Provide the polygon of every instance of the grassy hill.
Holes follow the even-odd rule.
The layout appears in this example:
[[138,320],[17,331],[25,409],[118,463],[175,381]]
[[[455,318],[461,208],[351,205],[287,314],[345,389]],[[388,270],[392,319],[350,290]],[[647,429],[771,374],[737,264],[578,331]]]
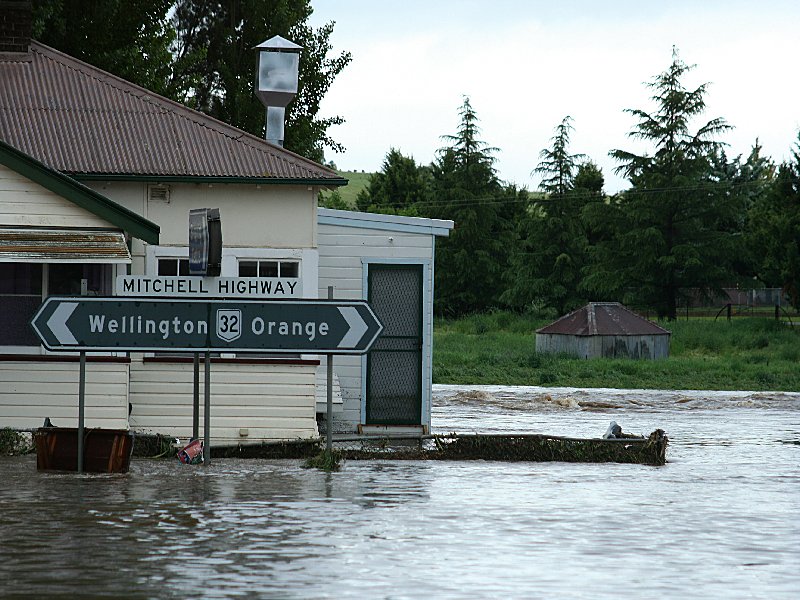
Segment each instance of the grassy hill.
[[[372,175],[372,172],[354,171],[337,171],[338,174],[349,181],[348,185],[338,188],[341,198],[348,206],[355,207],[356,196],[360,190],[366,188],[369,183],[369,179]],[[326,198],[332,194],[332,191],[323,191],[322,195]]]

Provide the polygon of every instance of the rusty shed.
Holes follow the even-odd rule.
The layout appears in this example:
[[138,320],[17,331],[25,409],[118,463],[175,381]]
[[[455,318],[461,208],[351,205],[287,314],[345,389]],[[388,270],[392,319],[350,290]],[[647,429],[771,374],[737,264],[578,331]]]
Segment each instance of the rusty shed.
[[654,359],[666,358],[669,353],[670,332],[656,324],[636,314],[617,302],[598,302],[588,304],[537,330],[536,335],[536,351],[543,353],[564,353],[576,355],[582,358],[604,357],[611,358]]

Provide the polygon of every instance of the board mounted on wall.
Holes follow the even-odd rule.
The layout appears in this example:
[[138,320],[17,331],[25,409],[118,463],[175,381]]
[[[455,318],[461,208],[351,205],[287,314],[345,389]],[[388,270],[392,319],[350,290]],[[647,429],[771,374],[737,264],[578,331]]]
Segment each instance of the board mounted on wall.
[[191,209],[189,213],[189,271],[190,275],[213,277],[219,277],[221,270],[222,244],[221,222],[219,209],[201,208],[203,209]]

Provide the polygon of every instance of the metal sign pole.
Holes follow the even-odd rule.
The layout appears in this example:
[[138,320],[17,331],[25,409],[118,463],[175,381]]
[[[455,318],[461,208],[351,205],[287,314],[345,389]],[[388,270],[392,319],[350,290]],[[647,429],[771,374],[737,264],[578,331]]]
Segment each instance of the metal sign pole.
[[194,370],[193,393],[193,418],[192,441],[199,439],[199,382],[200,378],[199,371],[199,353],[195,352],[194,355]]
[[211,460],[210,443],[210,364],[211,366],[210,352],[206,351],[205,356],[204,413],[204,444],[203,453],[204,465],[209,465]]
[[79,369],[79,399],[77,443],[77,472],[82,474],[84,466],[84,427],[85,405],[85,382],[86,356],[86,352],[80,352]]
[[[333,387],[333,354],[327,354],[327,405],[326,438],[326,448],[328,452],[332,452],[333,409],[332,389]],[[334,296],[333,286],[328,286],[328,299],[332,300]]]

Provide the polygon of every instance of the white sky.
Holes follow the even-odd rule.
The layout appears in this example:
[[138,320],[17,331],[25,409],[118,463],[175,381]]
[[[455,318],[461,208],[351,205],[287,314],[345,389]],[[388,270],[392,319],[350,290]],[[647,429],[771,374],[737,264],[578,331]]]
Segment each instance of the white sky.
[[529,175],[564,115],[575,119],[570,152],[587,154],[604,171],[607,193],[628,187],[628,183],[614,174],[608,151],[615,148],[645,152],[648,148],[626,136],[635,122],[624,108],[655,109],[643,84],[669,67],[673,44],[685,63],[698,65],[684,80],[688,88],[708,81],[707,111],[694,125],[695,129],[712,118],[723,117],[736,128],[724,136],[729,156],[747,155],[756,137],[776,163],[788,159],[800,127],[800,0],[618,0],[602,2],[598,0],[312,0],[314,27],[333,19],[332,52],[351,51],[353,62],[337,77],[322,104],[322,116],[341,115],[348,121],[328,132],[347,148],[345,154],[326,153],[340,169],[377,171],[391,146],[425,164],[434,160],[436,150],[446,144],[440,136],[456,132],[462,96],[467,94],[480,120],[482,140],[499,149],[496,165],[501,179],[535,190],[540,180]]

